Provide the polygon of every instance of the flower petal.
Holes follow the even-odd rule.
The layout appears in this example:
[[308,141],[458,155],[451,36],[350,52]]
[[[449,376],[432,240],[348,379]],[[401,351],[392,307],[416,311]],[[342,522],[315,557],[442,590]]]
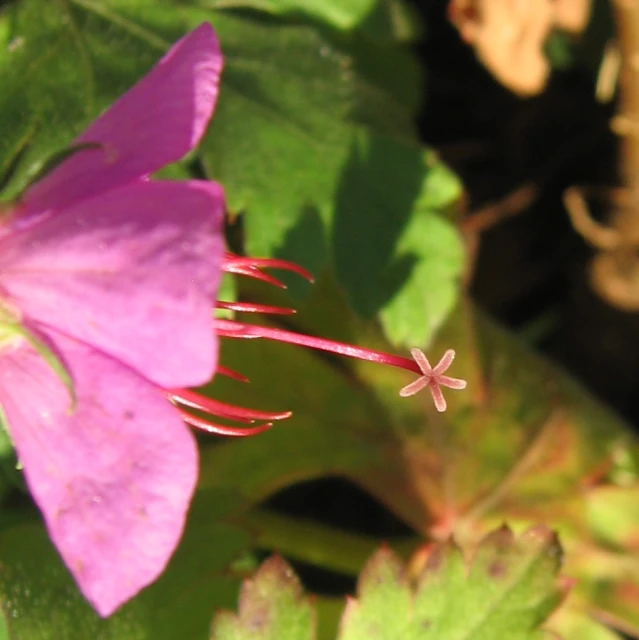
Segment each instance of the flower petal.
[[84,594],[102,616],[107,616],[151,582],[163,571],[181,536],[187,511],[197,478],[197,450],[193,437],[175,410],[154,386],[126,367],[76,341],[53,335],[53,347],[58,349],[74,377],[77,400],[76,410],[70,411],[68,391],[48,366],[25,341],[14,351],[3,352],[0,357],[0,400],[29,487],[44,516],[51,538]]
[[224,197],[221,188],[213,183],[193,181],[189,182],[140,182],[119,188],[43,219],[19,232],[7,235],[0,242],[0,289],[27,317],[98,348],[133,367],[150,380],[165,388],[201,385],[212,377],[217,359],[217,343],[213,329],[212,309],[219,281],[223,249],[222,224]]
[[63,208],[75,202],[147,175],[180,158],[197,145],[210,119],[217,99],[219,78],[222,67],[222,58],[217,38],[211,26],[205,23],[177,42],[150,72],[116,102],[81,135],[72,144],[99,143],[101,148],[78,151],[47,176],[25,193],[24,202],[29,212]]

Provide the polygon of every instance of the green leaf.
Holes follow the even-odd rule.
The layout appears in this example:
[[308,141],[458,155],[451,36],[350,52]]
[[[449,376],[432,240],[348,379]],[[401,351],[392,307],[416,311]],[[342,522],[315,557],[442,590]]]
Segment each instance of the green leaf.
[[381,320],[387,336],[394,344],[413,345],[427,345],[457,302],[463,258],[463,253],[459,236],[453,226],[440,218],[426,214],[415,214],[397,242],[396,255],[399,261],[410,255],[414,261],[414,266],[404,285],[382,309]]
[[391,44],[380,43],[357,32],[349,36],[336,39],[341,48],[349,54],[353,65],[355,89],[355,106],[352,117],[357,123],[372,127],[376,131],[416,145],[418,137],[415,122],[422,104],[424,85],[424,70],[415,54],[407,48]]
[[265,12],[273,15],[300,20],[317,21],[337,30],[348,31],[358,30],[381,40],[411,41],[419,38],[422,34],[422,27],[419,12],[407,0],[200,0],[201,5],[221,9],[241,9],[246,8]]
[[223,9],[234,8],[249,8],[277,15],[288,16],[307,16],[324,22],[338,29],[348,30],[353,28],[369,14],[377,4],[377,0],[210,0],[209,4],[214,7]]
[[[1,405],[0,406],[0,500],[4,500],[12,489],[18,488],[22,493],[29,493],[26,485],[9,431],[8,421]],[[0,512],[0,526],[13,517],[13,512],[7,509],[5,509]]]
[[[393,342],[414,345],[427,343],[453,306],[463,261],[460,239],[452,225],[441,216],[454,207],[462,191],[457,178],[434,157],[410,141],[413,137],[411,116],[420,99],[400,87],[420,85],[410,56],[399,48],[385,47],[363,37],[327,40],[326,35],[308,27],[271,23],[224,15],[216,22],[227,60],[218,110],[200,150],[207,174],[224,183],[231,212],[244,214],[247,252],[254,255],[273,255],[294,260],[318,274],[332,255],[338,275],[359,315],[370,319],[383,310],[382,323]],[[361,127],[362,122],[385,136]],[[306,290],[295,286],[295,294]]]
[[564,70],[568,69],[574,65],[575,59],[575,48],[574,38],[568,34],[559,30],[553,29],[548,36],[544,44],[544,54],[555,69]]
[[308,599],[303,596],[300,582],[288,564],[277,555],[266,560],[252,578],[245,580],[241,590],[238,615],[227,611],[218,613],[213,622],[211,640],[313,640],[315,636],[315,612]]
[[[224,273],[223,272],[218,289],[217,296],[217,301],[232,302],[237,301],[237,290],[235,278],[232,274]],[[234,311],[223,309],[216,309],[215,312],[216,317],[232,319],[235,315]]]
[[4,618],[10,640],[86,640],[91,637],[106,640],[201,640],[206,637],[212,613],[216,607],[231,606],[239,582],[228,572],[228,566],[248,546],[249,538],[243,531],[220,521],[221,514],[237,500],[221,492],[210,492],[196,496],[183,540],[162,576],[152,585],[106,620],[99,617],[85,600],[53,547],[43,526],[39,523],[23,524],[6,528],[0,532],[0,610]]
[[375,640],[408,639],[409,620],[412,614],[413,597],[404,565],[387,547],[380,550],[368,561],[359,578],[357,590],[357,598],[348,601],[342,617],[338,636],[339,640],[354,640],[358,639]]
[[608,546],[621,549],[633,546],[639,538],[639,485],[625,487],[611,486],[596,487],[587,495],[587,519],[594,536]]
[[[339,215],[339,198],[349,174],[349,156],[358,138],[370,135],[358,129],[362,123],[403,140],[415,139],[411,117],[419,101],[419,92],[413,88],[419,75],[409,54],[399,48],[377,45],[362,39],[330,38],[315,28],[220,14],[214,20],[227,58],[220,97],[215,117],[201,146],[202,159],[207,175],[224,183],[231,213],[244,213],[247,252],[254,255],[274,255],[290,259],[300,257],[304,266],[318,273],[328,260],[332,247],[316,240],[330,238],[335,217]],[[423,169],[420,152],[410,147],[416,170]],[[362,197],[353,202],[354,208],[364,208],[368,203]],[[385,160],[391,174],[394,158],[388,155]],[[400,72],[389,72],[389,61]],[[397,142],[398,154],[404,148]]]
[[[11,22],[0,56],[0,111],[3,115],[0,125],[0,182],[10,180],[4,197],[14,197],[28,178],[36,174],[47,159],[66,147],[74,136],[149,69],[165,51],[171,42],[182,34],[180,27],[184,20],[176,21],[171,29],[165,29],[162,38],[127,16],[145,8],[150,9],[148,1],[136,0],[128,3],[75,0],[65,3],[50,2],[46,0],[22,0],[9,6]],[[126,11],[119,11],[118,6],[125,6]]]
[[233,213],[246,212],[247,250],[254,255],[273,255],[286,241],[287,234],[310,207],[317,210],[323,218],[329,214],[341,168],[346,158],[351,131],[347,122],[353,99],[347,59],[313,29],[299,26],[270,24],[227,16],[222,21],[216,20],[226,57],[226,65],[217,112],[201,147],[203,162],[208,174],[225,185],[229,207]]
[[566,609],[566,607],[562,607],[558,616],[554,616],[553,623],[553,630],[559,633],[559,637],[568,640],[627,640],[627,636],[622,636],[604,625],[604,624],[584,615]]
[[428,343],[455,303],[464,257],[460,238],[452,224],[440,215],[454,205],[461,192],[457,179],[438,162],[433,154],[425,154],[422,150],[400,144],[390,139],[362,134],[355,141],[339,195],[334,230],[335,261],[340,282],[346,289],[355,310],[365,318],[371,318],[381,311],[381,318],[388,336],[393,342],[411,345]]
[[425,640],[429,638],[441,640],[493,640],[497,638],[524,640],[545,637],[539,628],[560,600],[562,593],[557,584],[557,573],[560,563],[561,551],[555,535],[543,527],[533,528],[517,538],[505,527],[489,535],[480,544],[467,571],[461,551],[452,543],[437,546],[431,553],[413,594],[403,566],[389,550],[383,548],[367,564],[358,582],[358,599],[348,602],[341,624],[339,640]]

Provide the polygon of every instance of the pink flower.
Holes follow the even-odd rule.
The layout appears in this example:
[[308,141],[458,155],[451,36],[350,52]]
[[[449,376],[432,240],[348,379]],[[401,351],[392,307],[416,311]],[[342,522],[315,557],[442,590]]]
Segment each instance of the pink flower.
[[162,572],[181,536],[198,471],[197,446],[179,411],[165,400],[163,388],[199,385],[211,379],[217,364],[217,344],[211,311],[217,291],[224,245],[221,228],[224,209],[223,193],[218,184],[203,182],[152,182],[148,175],[185,154],[198,143],[212,114],[223,60],[211,26],[204,24],[177,43],[150,73],[100,117],[73,144],[83,146],[27,192],[5,220],[0,235],[0,405],[31,492],[44,517],[50,536],[83,592],[100,614],[106,617]]
[[[147,176],[196,146],[213,114],[222,62],[218,41],[206,23],[178,42],[143,80],[127,93],[74,142],[75,153],[27,191],[0,226],[0,417],[5,419],[32,495],[42,511],[50,536],[85,596],[102,616],[107,616],[160,575],[179,541],[197,478],[198,458],[194,438],[185,424],[223,435],[253,435],[271,426],[271,422],[289,417],[291,412],[273,413],[229,405],[184,388],[206,383],[217,373],[245,381],[245,377],[217,364],[218,337],[271,339],[398,367],[420,374],[420,365],[406,358],[279,329],[214,318],[212,306],[241,312],[290,313],[294,310],[243,302],[215,302],[221,270],[284,286],[264,268],[286,269],[311,279],[301,267],[281,260],[244,258],[225,253],[222,226],[224,198],[221,186],[210,182],[153,182]],[[258,421],[259,425],[241,429],[198,417],[184,407],[245,425]]]

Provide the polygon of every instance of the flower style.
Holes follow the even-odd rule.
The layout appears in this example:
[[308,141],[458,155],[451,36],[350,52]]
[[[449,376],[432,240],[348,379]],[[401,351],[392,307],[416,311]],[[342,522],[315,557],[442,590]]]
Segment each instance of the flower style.
[[428,386],[434,401],[436,409],[440,412],[444,412],[447,408],[447,404],[440,387],[443,386],[453,389],[460,390],[466,388],[467,381],[442,375],[450,366],[455,356],[455,351],[452,349],[447,350],[437,365],[433,368],[430,364],[427,358],[421,350],[414,348],[410,352],[420,368],[423,375],[416,380],[400,390],[400,396],[407,397],[416,394],[425,387]]
[[212,378],[217,362],[217,344],[211,312],[218,286],[224,243],[222,232],[224,198],[220,185],[199,181],[178,182],[149,181],[147,175],[180,158],[198,143],[213,113],[222,61],[218,40],[206,23],[178,42],[146,76],[90,126],[73,144],[79,149],[25,193],[3,222],[0,237],[0,407],[30,490],[45,519],[50,536],[85,596],[104,617],[160,575],[180,538],[199,469],[195,439],[178,412],[165,398],[162,388],[200,385]]

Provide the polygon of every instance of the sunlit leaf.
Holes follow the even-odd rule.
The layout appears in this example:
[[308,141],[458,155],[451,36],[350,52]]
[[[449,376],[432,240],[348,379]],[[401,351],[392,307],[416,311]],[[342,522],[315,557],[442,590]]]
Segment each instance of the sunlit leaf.
[[438,546],[431,553],[414,589],[402,564],[388,549],[382,549],[368,562],[359,580],[357,600],[349,601],[343,617],[338,640],[425,640],[431,638],[441,640],[472,640],[502,638],[521,640],[545,637],[540,627],[562,596],[557,579],[561,553],[556,537],[547,529],[536,527],[516,538],[506,527],[493,532],[480,543],[467,570],[461,551],[452,543]]
[[422,33],[420,20],[417,12],[413,6],[405,0],[200,0],[201,5],[224,9],[242,9],[248,8],[292,19],[317,21],[339,30],[362,30],[370,36],[386,40],[408,41],[417,39]]
[[217,613],[213,622],[210,640],[313,640],[315,636],[315,619],[314,610],[307,598],[303,596],[299,580],[289,565],[280,556],[274,556],[264,562],[253,577],[244,581],[239,598],[239,610],[237,614],[226,611]]
[[228,28],[219,31],[227,60],[220,99],[215,118],[201,147],[203,160],[208,173],[225,184],[230,209],[234,213],[246,212],[248,251],[255,255],[270,255],[277,251],[307,206],[325,213],[332,200],[351,136],[348,117],[353,98],[347,60],[313,29],[307,27],[268,24],[226,17]]
[[565,611],[561,611],[561,616],[555,616],[552,623],[555,630],[559,633],[561,638],[568,640],[574,639],[583,640],[623,640],[622,636],[603,624],[591,618],[581,615],[571,613],[567,615]]
[[351,29],[370,12],[378,0],[211,0],[210,4],[215,7],[222,8],[251,8],[278,15],[304,15],[321,20],[339,29]]
[[340,280],[352,300],[353,306],[363,317],[372,317],[379,311],[388,336],[394,342],[410,346],[427,344],[455,304],[464,257],[460,240],[452,224],[439,215],[461,195],[458,182],[434,157],[381,138],[360,137],[355,144],[338,199],[334,236],[337,269]]

